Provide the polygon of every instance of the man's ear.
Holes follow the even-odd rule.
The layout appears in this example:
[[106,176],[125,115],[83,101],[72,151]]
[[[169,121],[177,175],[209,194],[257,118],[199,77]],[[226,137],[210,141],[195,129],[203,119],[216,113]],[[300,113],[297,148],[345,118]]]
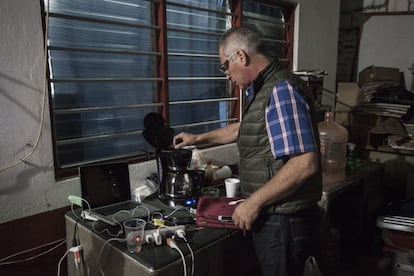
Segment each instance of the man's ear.
[[249,65],[250,61],[250,59],[248,55],[244,50],[240,49],[239,48],[236,52],[237,56],[242,64],[245,66]]

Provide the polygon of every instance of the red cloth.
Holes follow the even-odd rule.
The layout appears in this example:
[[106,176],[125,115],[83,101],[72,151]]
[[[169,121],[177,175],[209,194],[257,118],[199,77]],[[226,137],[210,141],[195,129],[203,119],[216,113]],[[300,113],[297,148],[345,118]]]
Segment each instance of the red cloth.
[[414,250],[414,234],[412,233],[405,232],[387,229],[383,229],[382,232],[382,236],[385,243],[387,245],[392,248],[400,249],[404,250]]
[[219,221],[219,216],[226,216],[231,217],[235,208],[238,204],[232,205],[227,204],[231,201],[238,200],[242,198],[213,197],[203,196],[200,197],[197,205],[196,214],[196,222],[197,226],[203,227],[220,228],[225,228],[238,229],[232,221]]

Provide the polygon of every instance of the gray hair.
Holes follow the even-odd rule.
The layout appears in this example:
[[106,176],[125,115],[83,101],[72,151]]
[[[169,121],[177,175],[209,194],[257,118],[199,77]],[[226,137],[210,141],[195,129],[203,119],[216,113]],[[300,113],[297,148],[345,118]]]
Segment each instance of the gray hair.
[[255,31],[249,28],[245,27],[233,27],[223,34],[219,41],[219,45],[223,50],[224,54],[227,56],[231,55],[231,53],[237,49],[245,50],[248,54],[259,54],[267,56],[264,43],[259,34]]

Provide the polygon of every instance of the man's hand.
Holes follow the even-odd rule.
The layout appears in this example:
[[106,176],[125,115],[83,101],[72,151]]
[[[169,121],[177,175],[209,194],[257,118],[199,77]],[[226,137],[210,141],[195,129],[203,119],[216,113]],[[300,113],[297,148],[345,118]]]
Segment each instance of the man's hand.
[[176,149],[180,148],[184,146],[193,145],[197,142],[196,141],[197,136],[193,134],[181,132],[173,138],[173,144]]
[[248,198],[237,206],[233,213],[232,217],[234,224],[242,230],[244,231],[249,230],[251,230],[252,226],[254,222],[257,218],[259,214],[260,208],[259,206],[255,204]]
[[268,205],[285,198],[296,191],[308,178],[318,172],[318,155],[314,152],[305,153],[292,156],[291,155],[289,160],[266,184],[262,186],[252,194],[243,202],[238,205],[232,216],[234,222],[236,226],[243,230],[250,230],[253,223],[256,219],[261,209]]

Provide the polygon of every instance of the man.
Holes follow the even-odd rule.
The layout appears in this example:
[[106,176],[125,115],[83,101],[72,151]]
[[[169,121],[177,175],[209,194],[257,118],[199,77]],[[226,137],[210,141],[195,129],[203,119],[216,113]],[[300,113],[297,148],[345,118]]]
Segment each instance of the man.
[[285,70],[281,70],[277,63],[267,56],[263,42],[258,34],[247,28],[235,27],[225,33],[219,43],[220,70],[225,74],[227,79],[246,91],[246,103],[243,109],[242,121],[216,130],[200,134],[180,133],[174,137],[174,146],[177,148],[202,142],[208,142],[222,144],[237,141],[240,159],[239,172],[242,193],[247,199],[238,205],[232,216],[234,222],[242,231],[251,230],[254,244],[260,262],[263,275],[275,275],[286,276],[302,274],[305,260],[311,254],[312,232],[317,226],[317,203],[320,198],[322,188],[317,123],[313,118],[313,102],[301,81]]

